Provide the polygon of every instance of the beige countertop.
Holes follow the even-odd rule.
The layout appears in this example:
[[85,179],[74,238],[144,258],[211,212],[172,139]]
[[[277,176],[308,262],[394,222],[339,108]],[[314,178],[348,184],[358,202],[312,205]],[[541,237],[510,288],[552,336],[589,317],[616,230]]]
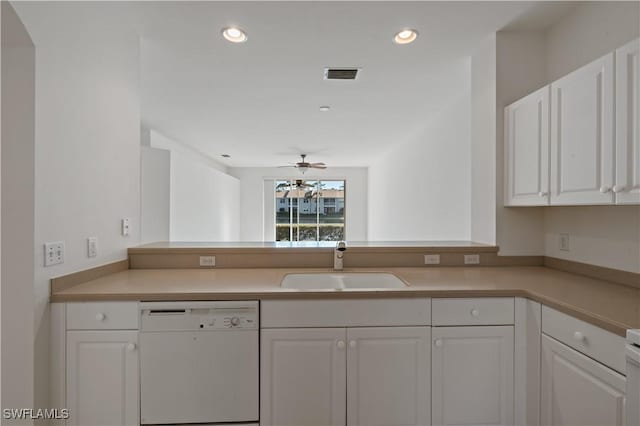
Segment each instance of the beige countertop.
[[628,328],[640,328],[640,289],[542,267],[418,267],[412,268],[353,268],[344,271],[362,272],[369,271],[392,272],[409,285],[402,289],[294,290],[280,287],[281,280],[287,273],[302,272],[327,272],[327,269],[169,269],[127,270],[115,273],[52,293],[51,302],[127,300],[145,301],[164,300],[302,299],[307,298],[351,298],[424,296],[431,297],[457,297],[514,296],[527,297],[555,308],[623,336]]
[[[306,241],[244,242],[176,242],[165,241],[149,243],[130,248],[131,251],[148,250],[183,249],[196,249],[211,248],[230,249],[255,248],[259,249],[272,248],[328,248],[333,249],[336,245],[336,241]],[[396,248],[400,247],[415,248],[472,248],[492,250],[497,250],[497,246],[469,241],[457,240],[435,240],[431,241],[347,241],[348,247],[385,248]]]

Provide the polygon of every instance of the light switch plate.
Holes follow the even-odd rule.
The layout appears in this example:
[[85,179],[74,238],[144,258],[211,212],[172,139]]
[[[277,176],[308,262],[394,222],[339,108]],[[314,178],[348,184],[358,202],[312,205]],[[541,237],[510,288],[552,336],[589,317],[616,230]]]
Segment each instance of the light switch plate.
[[215,256],[200,256],[199,261],[200,266],[203,267],[214,267],[215,265]]
[[480,264],[480,259],[479,254],[471,254],[467,255],[464,255],[464,264]]
[[47,266],[51,266],[64,263],[65,251],[65,244],[62,240],[57,242],[48,242],[44,244],[44,251],[45,256],[44,265]]
[[440,255],[438,254],[428,254],[424,255],[424,264],[427,265],[433,265],[440,264]]
[[568,233],[560,233],[559,249],[563,251],[570,251],[570,237]]
[[87,240],[87,256],[90,258],[97,257],[97,237],[89,237]]

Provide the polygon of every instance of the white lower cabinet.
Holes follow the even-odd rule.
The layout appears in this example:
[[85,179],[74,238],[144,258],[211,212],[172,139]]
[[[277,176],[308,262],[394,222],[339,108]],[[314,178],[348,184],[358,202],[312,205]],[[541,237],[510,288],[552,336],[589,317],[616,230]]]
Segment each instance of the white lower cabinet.
[[622,375],[544,334],[542,338],[541,417],[542,426],[624,426],[625,379]]
[[433,327],[432,332],[432,425],[512,425],[514,421],[513,371],[514,359],[514,326],[471,326],[469,327]]
[[426,426],[430,424],[429,369],[430,328],[425,326],[413,327],[321,328],[286,329],[263,329],[261,339],[261,426],[351,425],[405,425]]
[[262,426],[283,426],[340,425],[345,423],[346,413],[346,328],[314,328],[312,329],[266,329],[261,331],[261,390],[260,417]]
[[67,425],[79,426],[106,425],[138,425],[138,386],[139,376],[137,343],[138,331],[101,331],[67,331],[66,336],[67,342],[66,383],[67,401],[70,414]]
[[430,424],[430,327],[377,327],[375,328],[351,328],[347,330],[348,347],[347,356],[347,426],[361,425],[394,425],[425,426]]

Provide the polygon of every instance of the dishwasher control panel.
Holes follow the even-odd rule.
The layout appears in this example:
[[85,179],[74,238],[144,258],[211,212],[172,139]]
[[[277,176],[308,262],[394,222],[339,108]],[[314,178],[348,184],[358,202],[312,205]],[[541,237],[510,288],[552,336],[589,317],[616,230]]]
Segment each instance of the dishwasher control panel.
[[141,332],[193,330],[258,330],[258,301],[226,301],[224,302],[146,302],[140,303],[140,326]]

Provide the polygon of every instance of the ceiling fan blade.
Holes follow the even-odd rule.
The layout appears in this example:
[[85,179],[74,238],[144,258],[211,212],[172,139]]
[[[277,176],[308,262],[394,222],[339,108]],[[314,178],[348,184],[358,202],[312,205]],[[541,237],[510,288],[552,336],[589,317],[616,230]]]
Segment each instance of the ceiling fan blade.
[[311,166],[310,164],[310,168],[321,169],[326,169],[327,167],[323,165],[316,165],[312,164]]
[[317,162],[319,163],[310,163],[311,166],[325,166],[326,164],[322,162]]
[[277,168],[297,168],[297,166],[295,165],[285,165],[281,166],[277,166]]

